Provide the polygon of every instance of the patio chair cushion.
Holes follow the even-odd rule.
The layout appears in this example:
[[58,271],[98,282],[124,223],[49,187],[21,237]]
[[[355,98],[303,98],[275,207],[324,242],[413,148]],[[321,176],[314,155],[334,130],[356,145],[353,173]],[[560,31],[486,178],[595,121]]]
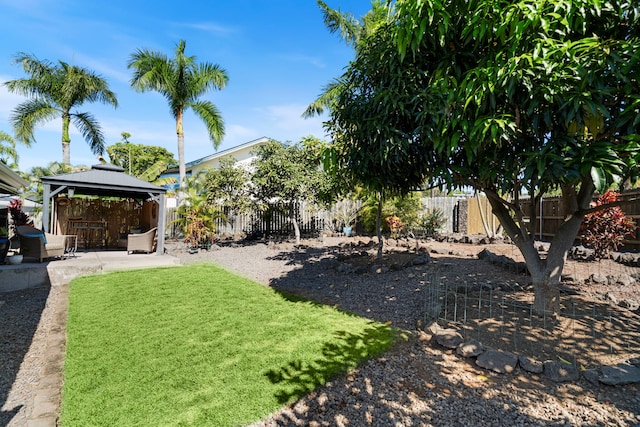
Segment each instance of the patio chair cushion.
[[43,244],[46,245],[47,243],[46,235],[43,233],[26,233],[22,235],[25,237],[34,237],[32,238],[38,237],[41,239]]

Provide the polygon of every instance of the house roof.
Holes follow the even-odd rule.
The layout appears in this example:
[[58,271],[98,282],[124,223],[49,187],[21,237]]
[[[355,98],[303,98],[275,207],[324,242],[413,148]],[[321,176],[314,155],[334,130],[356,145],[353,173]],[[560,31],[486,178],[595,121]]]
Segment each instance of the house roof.
[[[185,168],[188,170],[203,163],[205,163],[217,159],[225,157],[230,156],[239,151],[261,145],[269,141],[271,139],[263,136],[263,137],[253,140],[247,142],[237,146],[217,152],[211,155],[186,163],[185,164]],[[171,168],[163,173],[178,173],[178,168]]]
[[67,187],[75,189],[75,194],[108,196],[139,199],[144,198],[148,198],[150,194],[162,194],[166,193],[166,189],[124,173],[124,169],[115,165],[107,164],[93,165],[90,170],[84,171],[45,177],[41,177],[42,183],[51,185],[51,191],[55,191],[58,187]]
[[0,192],[4,193],[13,194],[17,194],[20,188],[28,186],[28,182],[18,175],[15,171],[11,170],[8,166],[1,162],[0,163]]

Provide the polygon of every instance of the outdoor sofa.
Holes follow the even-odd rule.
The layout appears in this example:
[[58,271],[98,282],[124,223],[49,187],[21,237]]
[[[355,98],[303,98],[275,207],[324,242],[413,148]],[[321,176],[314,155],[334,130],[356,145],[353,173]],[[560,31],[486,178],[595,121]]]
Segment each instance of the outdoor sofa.
[[22,225],[15,228],[20,242],[20,253],[25,258],[32,258],[42,262],[45,258],[62,257],[65,255],[66,243],[67,235],[57,235],[51,234],[30,226]]

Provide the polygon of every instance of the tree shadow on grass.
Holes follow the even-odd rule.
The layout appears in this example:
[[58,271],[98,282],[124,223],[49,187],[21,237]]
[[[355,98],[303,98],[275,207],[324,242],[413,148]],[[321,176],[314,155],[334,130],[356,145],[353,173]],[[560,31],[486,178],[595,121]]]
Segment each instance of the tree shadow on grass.
[[8,425],[21,410],[24,406],[19,400],[21,395],[19,390],[14,390],[15,396],[10,396],[19,371],[26,355],[30,348],[51,288],[47,286],[4,293],[0,293],[0,344],[0,409],[0,426]]
[[265,375],[274,384],[279,385],[281,389],[276,396],[280,404],[285,404],[303,396],[341,374],[345,373],[349,370],[354,368],[363,361],[378,355],[389,348],[393,341],[393,332],[390,327],[378,324],[371,324],[360,334],[355,334],[344,331],[336,332],[334,341],[324,344],[322,351],[322,356],[313,362],[293,361],[281,368],[269,370]]
[[[417,338],[417,333],[407,340],[396,343],[390,351],[372,359],[345,375],[339,375],[325,385],[310,391],[325,380],[325,373],[342,364],[343,354],[352,355],[354,343],[362,337],[341,337],[337,345],[326,347],[322,358],[312,364],[294,362],[268,373],[270,380],[285,387],[278,396],[279,402],[289,402],[301,394],[309,393],[254,426],[341,425],[364,426],[431,425],[535,425],[550,426],[573,425],[594,426],[614,424],[619,425],[637,425],[640,420],[640,407],[629,396],[638,396],[640,385],[618,387],[594,386],[583,379],[573,383],[556,383],[518,368],[514,373],[501,375],[477,367],[472,359],[463,359],[451,351]],[[395,327],[414,331],[424,314],[425,285],[438,267],[440,279],[476,286],[486,283],[505,284],[523,283],[523,278],[479,260],[466,257],[440,257],[433,264],[380,274],[342,274],[336,271],[337,260],[315,250],[308,253],[297,249],[296,253],[278,253],[277,258],[295,263],[296,267],[285,275],[271,281],[270,286],[284,294],[293,294],[381,322],[390,321]],[[410,292],[398,292],[403,287]]]

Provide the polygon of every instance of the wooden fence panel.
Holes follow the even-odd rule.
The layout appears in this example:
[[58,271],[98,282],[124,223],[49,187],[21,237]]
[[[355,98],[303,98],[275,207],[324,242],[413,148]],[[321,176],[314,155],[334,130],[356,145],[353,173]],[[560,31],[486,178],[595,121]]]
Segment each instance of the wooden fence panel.
[[457,225],[459,220],[458,213],[458,202],[463,198],[455,197],[430,197],[428,198],[422,198],[421,200],[424,206],[424,210],[421,212],[421,216],[425,214],[427,209],[432,210],[437,209],[445,213],[446,221],[441,232],[444,233],[451,233],[459,231]]
[[[535,224],[532,224],[536,237],[541,240],[551,240],[555,235],[564,220],[566,214],[559,197],[550,197],[542,199],[542,203],[538,202],[535,207],[536,211],[536,217]],[[633,190],[622,193],[620,199],[622,202],[621,208],[626,215],[634,220],[636,224],[640,224],[640,190]],[[636,227],[635,239],[633,238],[624,241],[624,249],[631,250],[635,250],[640,249],[640,235]],[[529,200],[525,199],[520,203],[527,219],[531,219],[531,206]]]

